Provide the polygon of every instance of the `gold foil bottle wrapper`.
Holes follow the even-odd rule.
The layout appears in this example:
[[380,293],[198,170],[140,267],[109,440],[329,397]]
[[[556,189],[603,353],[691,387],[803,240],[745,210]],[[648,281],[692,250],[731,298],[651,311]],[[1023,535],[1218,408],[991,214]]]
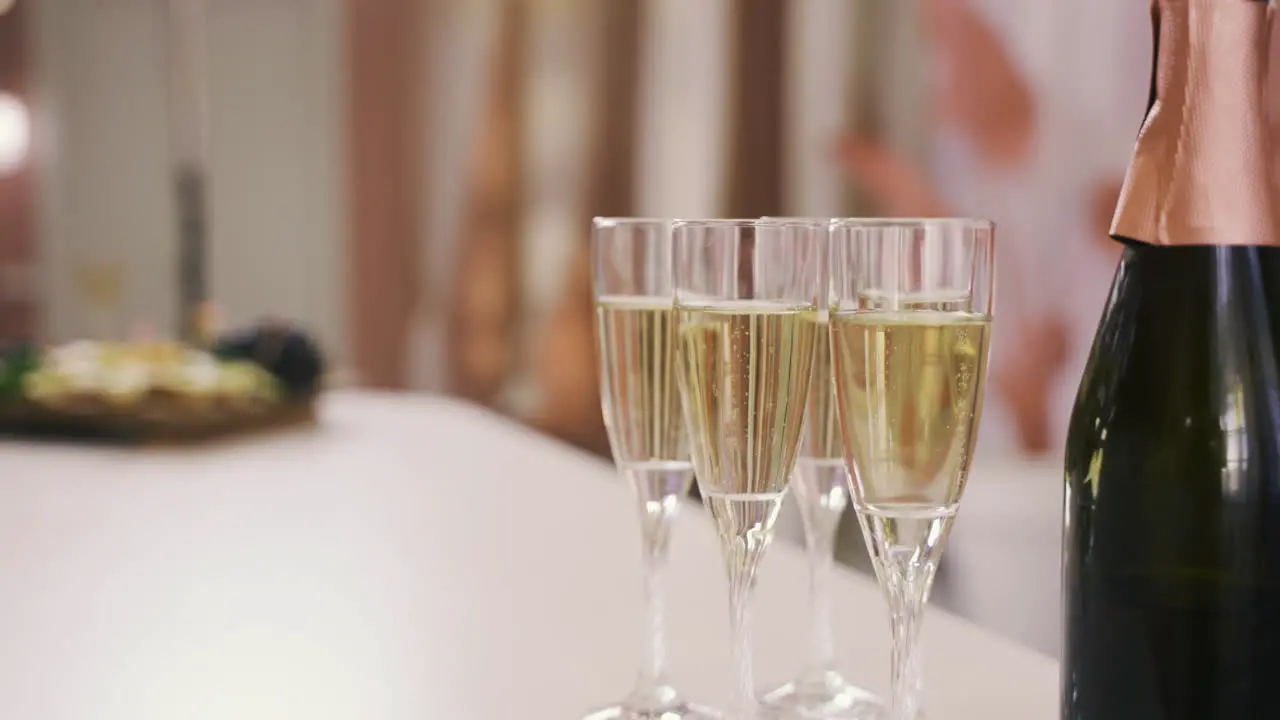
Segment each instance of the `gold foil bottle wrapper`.
[[1273,245],[1279,243],[1273,149],[1267,118],[1267,69],[1273,12],[1268,3],[1255,0],[1154,0],[1152,4],[1155,52],[1151,98],[1110,230],[1113,237],[1158,245]]

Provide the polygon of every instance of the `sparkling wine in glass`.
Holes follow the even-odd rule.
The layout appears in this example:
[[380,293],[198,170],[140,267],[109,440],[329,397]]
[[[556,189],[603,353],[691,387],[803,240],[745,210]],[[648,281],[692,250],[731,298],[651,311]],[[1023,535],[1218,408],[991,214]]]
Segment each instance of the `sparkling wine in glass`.
[[615,462],[636,501],[641,530],[647,631],[646,660],[635,688],[623,702],[590,713],[589,720],[707,720],[719,717],[713,711],[686,703],[668,682],[664,672],[663,571],[666,565],[671,524],[693,479],[676,378],[677,343],[672,276],[672,241],[669,221],[660,220],[601,218],[594,220],[592,254],[603,415]]
[[[795,468],[791,477],[791,494],[799,510],[804,532],[810,584],[809,588],[811,647],[808,665],[798,677],[763,694],[760,701],[769,716],[855,720],[869,720],[882,717],[883,702],[869,692],[846,681],[836,670],[831,622],[829,588],[833,569],[835,543],[840,521],[848,504],[850,481],[845,463],[832,379],[827,299],[825,292],[820,298],[818,317],[819,328],[809,400]],[[829,280],[827,264],[827,220],[822,220],[824,228],[820,254],[820,287],[827,287]]]
[[748,604],[757,569],[774,535],[776,522],[795,463],[808,398],[819,330],[817,319],[822,223],[797,221],[707,220],[674,223],[676,304],[679,340],[679,386],[699,488],[716,526],[729,579],[731,628],[737,677],[732,718],[742,720],[755,717],[756,703],[751,666]]
[[920,711],[919,633],[930,588],[968,477],[982,406],[993,304],[994,226],[983,220],[935,219],[927,220],[839,221],[833,225],[830,249],[832,289],[830,331],[837,404],[852,485],[852,497],[879,581],[889,601],[892,628],[891,707],[893,720],[916,720]]

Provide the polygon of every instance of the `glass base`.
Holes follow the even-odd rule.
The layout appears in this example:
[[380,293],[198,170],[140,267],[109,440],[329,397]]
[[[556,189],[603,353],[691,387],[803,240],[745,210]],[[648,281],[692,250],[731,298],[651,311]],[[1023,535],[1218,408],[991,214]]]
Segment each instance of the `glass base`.
[[722,716],[714,710],[683,701],[671,687],[661,687],[651,692],[636,695],[616,705],[598,709],[584,716],[583,720],[723,720]]
[[888,716],[885,703],[872,693],[848,683],[836,672],[828,671],[816,676],[801,678],[770,691],[760,698],[760,716],[764,718],[780,720],[784,718],[840,720],[887,720]]

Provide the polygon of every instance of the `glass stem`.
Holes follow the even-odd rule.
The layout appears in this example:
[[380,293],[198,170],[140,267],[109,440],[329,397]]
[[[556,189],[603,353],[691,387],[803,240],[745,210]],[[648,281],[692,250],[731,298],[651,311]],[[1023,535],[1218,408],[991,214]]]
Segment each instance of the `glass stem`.
[[732,714],[730,720],[754,720],[757,703],[755,693],[751,646],[752,635],[750,609],[751,591],[754,584],[755,569],[758,564],[758,558],[753,561],[734,562],[730,559],[729,578],[730,625],[733,659],[737,680],[731,706]]
[[754,720],[758,704],[756,698],[752,665],[750,614],[749,605],[759,565],[772,540],[782,496],[765,496],[746,500],[704,495],[703,499],[716,524],[728,578],[731,639],[737,680],[730,708],[729,720]]
[[[643,554],[643,586],[646,621],[645,629],[646,637],[645,657],[637,690],[640,695],[652,695],[665,687],[665,622],[664,577],[667,564],[670,529],[679,500],[673,498],[669,508],[664,507],[669,503],[642,502]],[[645,510],[645,506],[656,506]]]
[[659,712],[675,701],[675,694],[665,679],[665,627],[664,576],[667,565],[669,541],[673,522],[692,481],[692,470],[686,463],[668,466],[632,467],[625,472],[636,502],[641,527],[644,606],[645,610],[645,641],[644,660],[630,704],[641,709]]
[[936,560],[897,568],[891,573],[886,587],[889,602],[892,637],[891,664],[891,681],[892,720],[917,720],[920,708],[922,676],[919,652],[919,635],[930,586],[937,567]]
[[825,498],[812,499],[804,498],[800,505],[802,520],[805,534],[809,570],[812,631],[810,666],[806,674],[813,679],[820,679],[834,668],[834,648],[831,623],[829,590],[834,561],[834,547],[840,518],[844,508],[843,502],[837,507]]

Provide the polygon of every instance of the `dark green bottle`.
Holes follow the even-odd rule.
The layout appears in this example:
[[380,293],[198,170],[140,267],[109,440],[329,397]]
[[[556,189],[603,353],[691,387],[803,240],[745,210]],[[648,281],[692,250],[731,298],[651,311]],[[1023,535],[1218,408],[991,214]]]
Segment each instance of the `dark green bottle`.
[[1067,442],[1064,559],[1064,646],[1061,711],[1062,720],[1280,720],[1280,237],[1265,105],[1270,9],[1253,0],[1158,0],[1153,11],[1157,49],[1151,101],[1111,231],[1125,247],[1074,408]]

